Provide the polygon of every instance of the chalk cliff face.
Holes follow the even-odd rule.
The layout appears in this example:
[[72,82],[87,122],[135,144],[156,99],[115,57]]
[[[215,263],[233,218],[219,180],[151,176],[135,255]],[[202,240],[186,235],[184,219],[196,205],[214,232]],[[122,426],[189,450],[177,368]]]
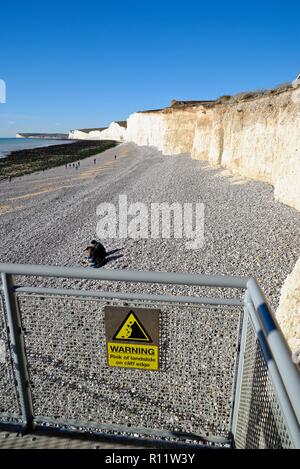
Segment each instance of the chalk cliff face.
[[300,210],[300,185],[296,182],[300,175],[300,90],[293,90],[274,96],[263,97],[252,101],[238,103],[231,105],[217,106],[211,109],[198,112],[197,123],[192,151],[192,157],[198,159],[206,159],[213,165],[220,165],[239,175],[267,182],[273,185],[275,198],[295,208]]
[[207,106],[188,106],[184,108],[169,108],[158,111],[152,111],[132,114],[127,121],[127,133],[125,138],[140,145],[154,145],[165,154],[176,154],[188,152],[193,158],[206,160],[213,165],[219,165],[239,175],[267,182],[273,185],[275,198],[282,202],[300,210],[300,185],[298,181],[300,173],[300,88],[290,90],[280,94],[263,96],[259,98],[230,104],[218,104]]
[[126,124],[121,125],[117,122],[112,122],[108,128],[100,129],[94,129],[88,130],[90,129],[83,130],[77,129],[69,131],[69,139],[84,140],[109,140],[124,141],[126,134]]
[[191,143],[194,139],[196,125],[195,114],[195,109],[192,107],[184,110],[178,109],[170,110],[166,110],[165,116],[167,123],[167,135],[165,141],[164,148],[163,152],[174,154],[187,153],[191,153]]
[[191,152],[192,144],[194,137],[196,122],[194,109],[180,110],[164,109],[160,111],[153,111],[137,113],[132,114],[127,121],[127,132],[126,137],[127,141],[132,141],[139,145],[144,145],[155,146],[165,154],[177,154]]
[[[75,130],[70,130],[68,138],[70,139],[81,140],[91,140],[93,139],[90,134],[94,133],[100,134],[100,132],[99,131],[89,132],[85,132],[80,130],[74,129]],[[100,138],[96,138],[97,140]]]
[[126,137],[127,141],[131,141],[136,143],[138,145],[154,146],[162,151],[166,134],[166,125],[163,114],[161,112],[153,111],[142,113],[135,113],[129,116],[127,123],[127,133]]
[[[274,186],[274,195],[276,199],[300,211],[300,87],[277,93],[269,93],[256,98],[237,101],[226,104],[188,105],[180,108],[172,107],[158,111],[136,113],[130,116],[127,122],[127,140],[132,141],[139,145],[154,145],[165,154],[176,154],[188,152],[195,159],[207,160],[211,165],[224,167],[234,174],[267,182]],[[280,306],[278,312],[279,321],[292,349],[300,348],[300,258],[294,270],[287,279],[282,289]]]
[[100,134],[100,140],[109,140],[124,141],[126,136],[126,127],[124,127],[120,125],[116,122],[112,122],[107,129],[103,130]]
[[293,351],[300,350],[300,258],[299,258],[292,273],[287,278],[282,288],[280,301],[277,313],[277,318],[285,335],[288,337],[290,346]]

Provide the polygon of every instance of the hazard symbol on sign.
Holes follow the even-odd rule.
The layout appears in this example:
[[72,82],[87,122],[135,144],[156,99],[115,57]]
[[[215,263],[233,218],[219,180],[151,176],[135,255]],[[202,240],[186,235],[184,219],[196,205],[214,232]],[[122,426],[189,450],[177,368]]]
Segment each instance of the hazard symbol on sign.
[[113,338],[115,340],[129,340],[147,342],[152,342],[150,337],[145,330],[137,318],[132,310],[131,310],[125,319],[125,320],[116,333]]

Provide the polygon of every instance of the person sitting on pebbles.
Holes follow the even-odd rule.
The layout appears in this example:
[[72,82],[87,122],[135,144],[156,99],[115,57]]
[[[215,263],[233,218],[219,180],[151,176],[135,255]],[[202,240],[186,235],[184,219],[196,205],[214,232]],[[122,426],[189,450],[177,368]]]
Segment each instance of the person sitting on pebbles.
[[88,254],[85,258],[83,262],[84,267],[97,267],[101,266],[101,265],[105,259],[107,253],[105,247],[99,242],[95,240],[91,240],[91,245],[86,247],[84,251]]

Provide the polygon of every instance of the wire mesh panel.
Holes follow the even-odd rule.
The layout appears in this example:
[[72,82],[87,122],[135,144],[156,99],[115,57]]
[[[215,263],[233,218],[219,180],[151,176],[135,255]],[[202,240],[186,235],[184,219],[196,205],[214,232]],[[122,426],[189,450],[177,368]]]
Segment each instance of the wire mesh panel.
[[251,322],[248,318],[244,361],[243,366],[243,370],[236,436],[235,439],[236,447],[240,449],[279,449],[284,448],[288,449],[293,447],[289,437],[283,416],[276,397],[274,391],[260,347]]
[[227,307],[217,308],[148,303],[142,306],[158,307],[161,311],[160,330],[160,371],[148,371],[136,369],[112,368],[107,366],[104,317],[103,310],[108,301],[78,299],[63,297],[45,297],[34,295],[20,295],[18,299],[25,331],[25,341],[33,399],[34,415],[71,422],[93,422],[110,425],[117,425],[192,434],[212,435],[228,438],[230,433],[231,404],[239,326],[239,309]]
[[2,296],[0,294],[0,408],[1,420],[10,420],[14,417],[20,415],[20,409],[15,384],[12,362],[11,361],[7,331],[4,303]]

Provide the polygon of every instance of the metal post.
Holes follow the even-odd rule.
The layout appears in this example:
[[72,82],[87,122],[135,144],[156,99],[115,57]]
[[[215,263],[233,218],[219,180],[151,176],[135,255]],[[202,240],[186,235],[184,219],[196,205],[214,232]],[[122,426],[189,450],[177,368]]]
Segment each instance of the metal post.
[[12,276],[9,274],[1,273],[3,291],[8,322],[10,345],[14,368],[17,384],[17,389],[19,396],[22,415],[26,430],[32,426],[33,418],[33,410],[31,392],[29,384],[29,379],[25,349],[24,338],[22,332],[20,313],[14,291],[14,285]]
[[278,369],[268,345],[255,311],[253,304],[250,298],[247,305],[249,311],[253,326],[260,345],[261,349],[268,371],[269,376],[273,385],[273,389],[282,412],[285,418],[285,424],[289,433],[290,438],[293,444],[295,449],[300,449],[300,427],[289,399],[280,375]]
[[[243,371],[244,360],[246,341],[248,320],[249,314],[245,305],[243,316],[241,337],[239,350],[238,367],[236,381],[236,385],[235,389],[233,406],[232,425],[232,434],[235,440],[237,427],[238,415],[240,400]],[[246,303],[246,296],[245,301]]]
[[286,390],[299,422],[300,422],[300,379],[299,368],[292,362],[291,353],[285,339],[277,322],[269,307],[262,291],[254,279],[250,279],[248,282],[248,288],[263,331],[265,335],[270,348],[285,386]]

